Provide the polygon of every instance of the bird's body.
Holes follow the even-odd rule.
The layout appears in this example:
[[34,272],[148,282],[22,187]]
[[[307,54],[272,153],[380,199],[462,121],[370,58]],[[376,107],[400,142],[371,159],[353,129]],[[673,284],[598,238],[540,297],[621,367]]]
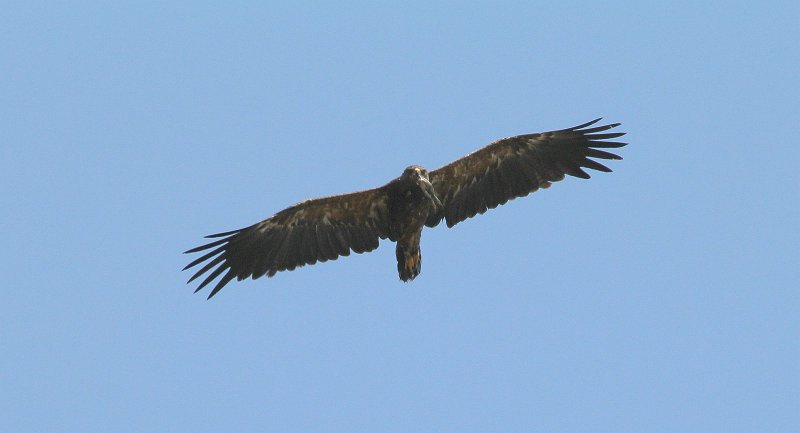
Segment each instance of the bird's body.
[[387,184],[384,188],[388,198],[389,220],[389,239],[396,242],[396,256],[398,263],[398,270],[401,280],[406,281],[412,280],[421,272],[421,261],[420,242],[422,229],[429,217],[440,211],[442,204],[436,195],[428,178],[428,171],[418,166],[410,166],[404,171],[403,175]]
[[435,227],[444,218],[448,227],[517,197],[521,197],[563,179],[565,174],[588,179],[582,167],[611,172],[607,167],[589,158],[622,159],[616,155],[597,149],[622,147],[625,143],[601,141],[618,137],[624,133],[598,133],[620,125],[614,124],[590,128],[597,120],[576,127],[557,131],[517,136],[499,140],[450,164],[430,172],[419,166],[408,166],[402,175],[379,188],[347,194],[303,201],[249,227],[209,236],[219,239],[186,252],[191,253],[212,249],[186,266],[184,270],[208,261],[189,281],[211,271],[196,290],[200,290],[217,277],[223,275],[210,293],[209,298],[233,279],[258,278],[264,275],[274,276],[277,272],[349,255],[350,251],[361,253],[377,249],[380,239],[388,239],[396,243],[397,268],[401,281],[412,281],[421,271],[420,237],[424,226]]

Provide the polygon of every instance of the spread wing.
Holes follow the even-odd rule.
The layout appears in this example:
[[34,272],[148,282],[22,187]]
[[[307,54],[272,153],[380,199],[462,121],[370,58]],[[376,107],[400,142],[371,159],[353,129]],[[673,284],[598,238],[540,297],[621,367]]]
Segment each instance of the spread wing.
[[187,282],[191,282],[210,271],[195,292],[199,291],[217,277],[223,275],[208,296],[209,299],[234,278],[241,280],[250,277],[256,279],[266,274],[270,277],[281,271],[347,256],[352,249],[356,254],[371,251],[379,247],[379,239],[388,237],[388,198],[382,187],[365,191],[304,201],[286,209],[265,220],[246,228],[207,236],[219,239],[186,251],[190,253],[211,250],[187,265],[185,270],[207,261]]
[[426,224],[433,228],[444,218],[448,227],[503,204],[512,199],[525,196],[541,188],[548,188],[551,183],[564,179],[566,174],[582,178],[590,177],[582,168],[588,168],[605,172],[612,172],[609,168],[589,158],[616,160],[622,157],[599,149],[623,147],[626,143],[604,140],[617,138],[625,134],[617,132],[603,133],[621,124],[590,127],[601,119],[596,120],[568,129],[504,138],[428,174],[438,197],[444,205],[442,211],[429,217]]

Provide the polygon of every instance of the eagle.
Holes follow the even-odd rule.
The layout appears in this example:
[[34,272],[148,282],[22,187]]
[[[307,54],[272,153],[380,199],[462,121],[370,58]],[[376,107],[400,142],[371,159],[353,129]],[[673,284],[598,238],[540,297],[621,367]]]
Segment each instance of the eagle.
[[435,227],[444,219],[448,228],[508,201],[548,187],[568,175],[586,179],[591,178],[582,168],[606,172],[613,170],[592,159],[618,160],[623,158],[602,149],[619,148],[628,144],[610,140],[623,136],[623,132],[607,132],[621,123],[594,126],[601,118],[571,128],[503,138],[433,171],[414,165],[407,167],[400,176],[380,187],[362,191],[302,201],[248,227],[205,236],[214,240],[184,252],[195,253],[210,250],[187,265],[183,271],[204,263],[189,279],[187,284],[205,275],[195,294],[221,275],[208,296],[208,300],[232,280],[255,279],[304,266],[348,256],[351,251],[358,254],[378,249],[380,238],[396,242],[397,270],[402,281],[411,281],[421,273],[420,239],[423,227]]

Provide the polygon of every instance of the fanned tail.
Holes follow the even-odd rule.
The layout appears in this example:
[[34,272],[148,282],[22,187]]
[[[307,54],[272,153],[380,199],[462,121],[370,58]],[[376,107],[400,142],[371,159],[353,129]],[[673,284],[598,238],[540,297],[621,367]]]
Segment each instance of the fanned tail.
[[402,241],[398,241],[396,249],[396,255],[398,263],[397,267],[398,269],[400,279],[405,282],[413,280],[421,271],[421,252],[419,248],[419,244],[413,245],[404,245]]

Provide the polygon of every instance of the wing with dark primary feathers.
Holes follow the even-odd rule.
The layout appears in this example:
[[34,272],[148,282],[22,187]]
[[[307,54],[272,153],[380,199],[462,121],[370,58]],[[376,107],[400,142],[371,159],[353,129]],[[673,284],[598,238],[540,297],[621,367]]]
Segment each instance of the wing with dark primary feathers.
[[504,138],[447,165],[429,173],[429,178],[444,206],[442,211],[429,217],[426,224],[433,228],[444,218],[448,227],[503,204],[512,199],[525,196],[541,188],[548,188],[551,183],[564,179],[566,174],[582,178],[591,177],[581,168],[588,168],[605,172],[612,172],[609,168],[589,158],[617,160],[622,157],[599,149],[623,147],[626,143],[604,140],[617,138],[625,134],[617,132],[603,133],[621,124],[617,123],[602,126],[590,127],[602,119],[598,119],[569,129]]
[[265,220],[246,228],[208,236],[206,238],[222,238],[185,252],[190,253],[212,250],[187,265],[185,270],[207,261],[187,282],[191,282],[210,271],[195,292],[199,291],[217,277],[222,275],[208,297],[212,297],[232,279],[258,278],[266,274],[270,277],[281,271],[347,256],[351,250],[356,253],[372,251],[378,247],[379,239],[388,237],[388,199],[383,187],[365,191],[304,201],[286,209]]

